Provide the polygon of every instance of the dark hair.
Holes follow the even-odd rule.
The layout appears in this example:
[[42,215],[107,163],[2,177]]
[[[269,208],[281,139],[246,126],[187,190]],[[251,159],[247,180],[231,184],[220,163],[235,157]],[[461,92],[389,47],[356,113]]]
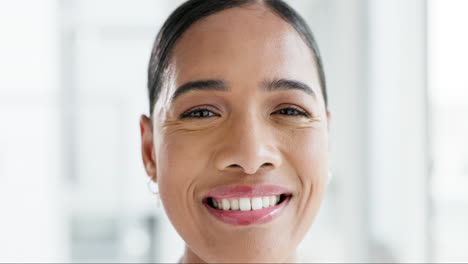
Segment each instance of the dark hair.
[[[168,17],[156,37],[150,59],[148,70],[148,86],[150,109],[150,114],[152,116],[154,105],[159,96],[164,78],[163,74],[169,63],[171,51],[179,37],[193,24],[199,20],[212,14],[231,8],[259,2],[258,0],[189,0],[180,6]],[[319,75],[319,79],[326,109],[328,106],[325,77],[321,58],[318,47],[315,41],[312,33],[304,19],[293,9],[286,3],[281,0],[265,0],[260,2],[263,3],[270,9],[291,25],[300,35],[312,52],[315,58]]]

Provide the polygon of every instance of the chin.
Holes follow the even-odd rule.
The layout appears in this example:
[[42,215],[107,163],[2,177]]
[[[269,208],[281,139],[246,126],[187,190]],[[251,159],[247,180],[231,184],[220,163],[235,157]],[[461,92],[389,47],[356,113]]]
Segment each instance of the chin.
[[281,249],[277,248],[269,248],[253,249],[253,247],[247,252],[240,250],[232,250],[233,245],[228,245],[228,248],[225,248],[225,251],[220,250],[213,253],[205,259],[206,262],[211,263],[282,263],[291,262],[291,260],[288,261],[288,256],[292,255],[291,252],[287,252]]
[[236,256],[232,258],[223,257],[218,256],[210,260],[206,261],[209,263],[287,263],[286,258],[275,258],[271,256],[261,256],[257,255],[251,256],[243,255],[241,256]]

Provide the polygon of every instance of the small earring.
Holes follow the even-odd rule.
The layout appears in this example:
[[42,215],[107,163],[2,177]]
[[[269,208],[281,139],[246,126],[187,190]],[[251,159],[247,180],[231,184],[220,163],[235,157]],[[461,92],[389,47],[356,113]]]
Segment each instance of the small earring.
[[327,184],[331,184],[330,183],[333,177],[333,175],[330,169],[328,171]]
[[160,202],[159,187],[157,183],[152,180],[152,178],[149,178],[147,184],[148,190],[153,194],[156,196],[156,208],[160,209]]

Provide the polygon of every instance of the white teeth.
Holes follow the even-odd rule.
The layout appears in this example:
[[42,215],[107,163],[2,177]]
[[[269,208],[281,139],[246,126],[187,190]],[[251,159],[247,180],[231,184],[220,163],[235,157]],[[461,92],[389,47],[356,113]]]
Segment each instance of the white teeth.
[[249,198],[240,198],[239,201],[239,206],[241,211],[246,211],[251,210],[251,203]]
[[230,201],[231,206],[230,206],[231,208],[229,209],[234,210],[239,210],[239,201],[238,199],[234,199]]
[[266,197],[262,197],[262,204],[263,208],[268,208],[270,205],[269,201],[269,197],[265,196]]
[[272,206],[276,206],[280,199],[280,195],[274,196],[254,197],[250,198],[228,199],[224,199],[218,200],[212,199],[213,206],[220,210],[238,210],[245,211],[254,210],[258,210],[263,208],[267,208]]
[[257,210],[262,208],[263,206],[262,198],[258,197],[254,197],[256,198],[252,198],[251,201],[252,210]]
[[270,206],[272,206],[276,205],[276,196],[269,196],[269,202]]
[[230,204],[228,200],[226,199],[222,199],[222,209],[225,210],[229,210],[230,208]]

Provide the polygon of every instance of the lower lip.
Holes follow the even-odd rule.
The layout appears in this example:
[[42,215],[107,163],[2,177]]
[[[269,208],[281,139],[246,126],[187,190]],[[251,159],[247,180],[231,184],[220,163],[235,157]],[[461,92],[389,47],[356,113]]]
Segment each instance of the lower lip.
[[229,224],[237,226],[242,226],[258,224],[264,224],[269,222],[280,216],[289,202],[292,197],[289,197],[283,201],[279,204],[275,206],[256,210],[243,211],[221,210],[216,209],[205,203],[204,204],[210,213],[223,222]]

